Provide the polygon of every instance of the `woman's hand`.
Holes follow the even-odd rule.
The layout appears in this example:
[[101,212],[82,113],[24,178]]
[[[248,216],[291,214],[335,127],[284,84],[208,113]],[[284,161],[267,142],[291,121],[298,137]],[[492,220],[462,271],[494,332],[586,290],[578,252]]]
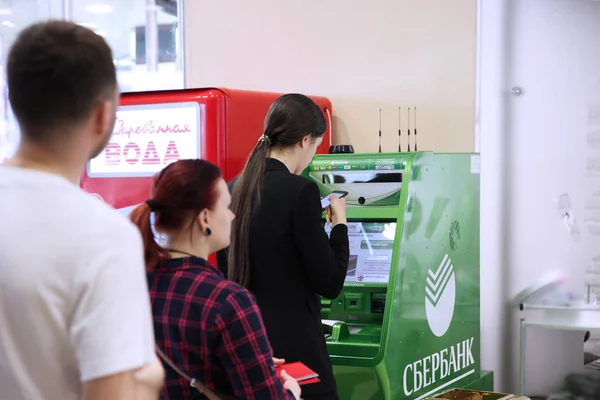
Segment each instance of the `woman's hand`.
[[[297,400],[301,400],[300,397],[301,393],[301,389],[297,381],[293,378],[284,370],[282,370],[280,376],[284,384],[284,389],[290,390],[296,399]],[[280,359],[273,357],[272,359],[275,367],[279,367],[285,364],[285,359]]]
[[284,389],[291,391],[294,396],[296,400],[300,400],[301,393],[301,389],[300,386],[296,380],[289,375],[287,373],[285,370],[282,370],[280,376],[284,383]]
[[327,211],[329,213],[331,221],[334,226],[340,224],[347,224],[346,213],[346,198],[339,198],[334,194],[330,194],[330,200],[331,204]]

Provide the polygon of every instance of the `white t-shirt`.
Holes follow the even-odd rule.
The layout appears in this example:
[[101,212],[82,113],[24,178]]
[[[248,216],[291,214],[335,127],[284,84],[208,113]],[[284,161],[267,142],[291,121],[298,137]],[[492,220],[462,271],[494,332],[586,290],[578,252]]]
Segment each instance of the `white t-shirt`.
[[59,176],[20,168],[0,166],[0,400],[63,400],[80,399],[83,382],[139,367],[155,359],[152,319],[140,234],[132,223],[99,200]]

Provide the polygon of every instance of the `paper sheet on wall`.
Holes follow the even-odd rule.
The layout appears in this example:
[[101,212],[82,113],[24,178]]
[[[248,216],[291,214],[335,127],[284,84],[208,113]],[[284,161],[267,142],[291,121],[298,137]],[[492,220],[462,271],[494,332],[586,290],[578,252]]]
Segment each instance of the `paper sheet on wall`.
[[596,124],[600,125],[600,104],[590,104],[588,107],[588,116],[587,120],[588,124],[592,125],[596,125]]
[[588,149],[592,150],[596,150],[600,149],[600,130],[596,130],[592,131],[588,131],[586,138],[586,142]]
[[591,304],[598,304],[600,292],[600,254],[597,253],[598,249],[597,245],[600,234],[600,103],[588,104],[587,121],[587,131],[585,137],[585,150],[584,189],[585,197],[583,203],[582,217],[584,234],[588,245],[582,248],[582,252],[587,253],[588,261],[585,270],[585,276],[586,294],[587,302]]
[[585,165],[586,171],[585,170],[587,178],[600,178],[600,155],[594,154],[589,154],[586,158],[586,167]]
[[590,234],[596,236],[600,236],[600,191],[595,191],[586,201],[584,207],[584,211],[583,220]]
[[585,272],[586,298],[588,304],[598,304],[598,298],[600,294],[600,254],[592,257],[587,267]]
[[586,270],[586,273],[596,275],[600,280],[600,254],[591,258]]

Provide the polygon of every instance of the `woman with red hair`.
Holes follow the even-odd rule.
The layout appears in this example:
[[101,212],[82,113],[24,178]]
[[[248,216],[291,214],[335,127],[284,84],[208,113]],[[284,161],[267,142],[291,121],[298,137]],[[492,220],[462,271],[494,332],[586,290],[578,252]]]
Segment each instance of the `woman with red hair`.
[[[230,242],[230,228],[234,216],[230,209],[230,194],[218,167],[204,160],[181,160],[169,165],[158,174],[153,185],[152,198],[136,208],[130,216],[143,235],[148,280],[152,306],[156,344],[166,358],[166,384],[162,392],[163,399],[189,399],[198,394],[183,374],[199,381],[222,397],[232,396],[238,399],[299,399],[300,388],[297,382],[283,371],[279,380],[273,365],[284,361],[274,359],[260,313],[254,298],[245,288],[225,279],[221,272],[206,261],[209,255],[228,246]],[[161,237],[161,245],[155,239],[155,233]]]

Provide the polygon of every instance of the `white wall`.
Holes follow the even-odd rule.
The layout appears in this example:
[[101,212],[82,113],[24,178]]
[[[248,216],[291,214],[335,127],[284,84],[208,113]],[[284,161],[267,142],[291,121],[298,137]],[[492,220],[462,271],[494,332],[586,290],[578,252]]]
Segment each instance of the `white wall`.
[[378,151],[379,108],[382,112],[383,138],[383,151],[398,151],[398,106],[402,107],[403,150],[406,151],[407,106],[417,107],[419,148],[440,151],[473,151],[473,125],[474,127],[476,13],[475,0],[330,0],[326,1],[306,0],[257,0],[250,2],[231,0],[187,0],[185,4],[187,61],[187,87],[215,86],[284,92],[294,91],[327,96],[332,100],[335,115],[334,140],[339,143],[352,143],[357,151]]
[[[587,162],[598,159],[600,152],[588,145],[588,134],[600,131],[600,118],[593,122],[589,117],[591,106],[600,105],[600,3],[587,0],[481,0],[482,16],[480,124],[482,163],[482,245],[483,291],[488,299],[483,313],[484,339],[484,354],[493,355],[484,359],[484,366],[494,368],[501,376],[500,389],[516,392],[518,318],[525,316],[506,304],[517,292],[535,282],[548,271],[557,270],[568,274],[576,291],[583,293],[584,272],[600,251],[600,239],[586,219],[599,217],[587,206],[600,192],[600,179],[586,171]],[[581,368],[583,361],[583,333],[534,331],[529,342],[526,394],[542,394],[560,388],[566,371]],[[579,234],[567,230],[557,209],[556,198],[563,193],[569,194]],[[514,86],[522,87],[522,96],[512,96],[509,89]]]

